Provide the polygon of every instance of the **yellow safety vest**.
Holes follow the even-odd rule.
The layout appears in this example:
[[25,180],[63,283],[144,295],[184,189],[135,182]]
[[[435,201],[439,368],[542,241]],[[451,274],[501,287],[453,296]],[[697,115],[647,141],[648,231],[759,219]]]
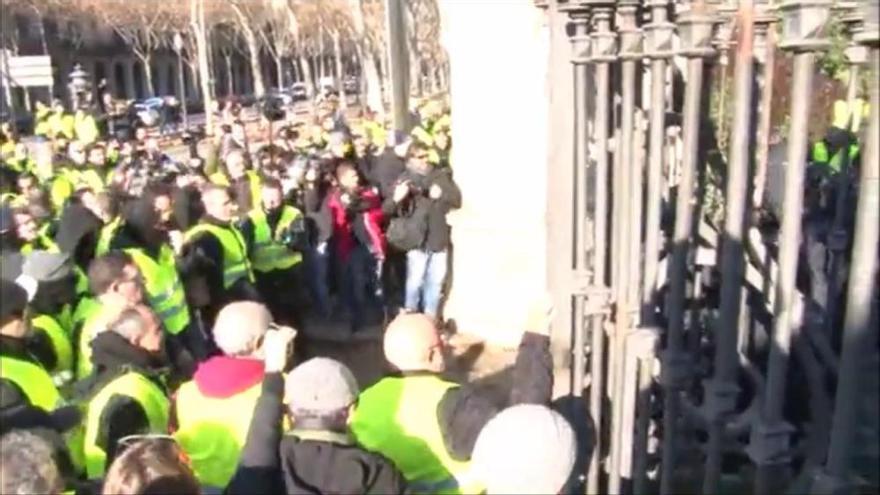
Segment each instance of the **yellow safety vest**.
[[101,256],[109,252],[111,243],[122,224],[122,217],[117,217],[102,227],[99,234],[99,238],[97,243],[95,256]]
[[112,381],[101,389],[86,406],[84,451],[86,464],[86,471],[89,479],[96,479],[102,477],[106,469],[106,452],[98,443],[98,436],[101,429],[101,417],[107,404],[113,396],[118,395],[128,396],[138,403],[143,409],[149,424],[150,433],[159,434],[167,433],[170,404],[164,390],[144,376],[136,372],[130,371]]
[[167,331],[171,334],[176,335],[185,329],[190,321],[189,309],[186,303],[184,289],[177,270],[173,251],[167,244],[163,244],[159,252],[159,260],[154,260],[141,249],[125,249],[124,251],[130,255],[137,266],[144,280],[146,292],[152,308],[162,320]]
[[73,376],[73,349],[69,334],[56,319],[48,315],[38,315],[31,320],[31,325],[34,330],[43,332],[49,339],[56,360],[55,367],[50,372],[56,386],[60,386],[70,381]]
[[[262,181],[256,172],[249,170],[245,172],[248,179],[251,198],[251,208],[258,208],[261,204]],[[214,184],[225,187],[230,187],[231,184],[229,178],[222,172],[217,172],[210,175],[209,180]]]
[[27,243],[21,247],[20,252],[24,255],[29,254],[35,250],[44,250],[52,252],[59,252],[60,250],[56,243],[49,237],[43,234],[39,234],[35,242]]
[[200,392],[196,383],[191,381],[180,386],[176,398],[176,409],[178,429],[174,436],[190,459],[193,469],[200,483],[210,486],[223,487],[227,486],[237,467],[241,451],[245,443],[250,424],[256,404],[261,392],[261,383],[256,384],[246,390],[232,396],[221,398],[207,397]]
[[197,225],[186,232],[184,242],[188,243],[202,233],[208,233],[216,237],[221,244],[223,249],[224,264],[223,269],[224,289],[228,289],[241,278],[246,278],[253,283],[255,279],[248,258],[246,245],[240,232],[231,223],[227,228],[204,223]]
[[267,216],[261,208],[254,209],[249,215],[254,227],[254,243],[252,257],[253,269],[262,273],[287,269],[296,265],[302,261],[302,254],[292,250],[281,242],[282,235],[295,220],[301,216],[300,210],[289,206],[284,206],[274,233],[270,231]]
[[368,450],[380,453],[390,459],[399,469],[417,493],[481,493],[469,478],[469,463],[452,459],[446,448],[435,411],[441,399],[448,390],[458,385],[427,374],[418,376],[385,378],[360,394],[351,429],[359,444]]
[[35,112],[35,119],[34,136],[49,136],[51,132],[51,127],[49,120],[51,111],[47,108],[43,108]]
[[28,399],[31,404],[51,412],[62,404],[61,396],[49,373],[40,366],[32,362],[5,356],[0,356],[0,377],[11,381],[18,386]]
[[91,348],[90,343],[93,336],[91,324],[100,313],[103,306],[98,300],[90,297],[82,298],[73,315],[74,335],[74,339],[77,346],[77,350],[75,362],[75,376],[77,380],[81,380],[87,376],[92,372],[93,366],[91,362]]
[[94,117],[86,112],[78,111],[74,117],[74,128],[77,140],[85,144],[90,144],[96,142],[99,136],[99,131]]

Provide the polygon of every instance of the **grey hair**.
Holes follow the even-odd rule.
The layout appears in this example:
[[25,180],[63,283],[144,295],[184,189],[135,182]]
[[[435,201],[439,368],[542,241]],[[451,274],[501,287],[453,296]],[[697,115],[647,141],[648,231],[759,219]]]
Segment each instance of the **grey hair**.
[[55,460],[53,448],[47,440],[35,434],[25,430],[14,430],[0,437],[0,493],[15,495],[21,495],[39,493],[52,494],[59,494],[64,489],[62,478]]
[[148,324],[142,313],[135,308],[126,308],[118,315],[108,327],[109,329],[130,341],[141,337],[147,328]]

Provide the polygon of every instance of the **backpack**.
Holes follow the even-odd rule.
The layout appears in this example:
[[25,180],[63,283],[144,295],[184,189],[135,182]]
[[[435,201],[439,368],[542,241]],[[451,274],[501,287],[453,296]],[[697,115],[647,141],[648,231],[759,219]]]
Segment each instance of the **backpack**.
[[420,212],[415,206],[415,200],[409,202],[409,207],[404,209],[403,214],[392,219],[389,224],[386,234],[386,240],[389,245],[400,251],[406,252],[415,249],[421,248],[425,240],[427,233],[427,226],[426,215]]

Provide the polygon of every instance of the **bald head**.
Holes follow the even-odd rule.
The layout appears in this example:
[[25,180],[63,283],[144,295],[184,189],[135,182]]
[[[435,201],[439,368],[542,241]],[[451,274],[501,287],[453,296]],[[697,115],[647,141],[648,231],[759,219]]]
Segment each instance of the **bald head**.
[[261,337],[265,334],[271,322],[271,315],[265,305],[248,301],[229,303],[218,314],[214,324],[213,333],[217,345],[227,356],[253,356],[258,349]]
[[438,331],[432,319],[422,314],[402,314],[393,320],[386,331],[384,339],[384,350],[386,359],[400,371],[429,371],[438,373],[445,370],[445,364],[443,358],[443,344]]
[[221,221],[227,222],[232,220],[235,207],[231,200],[230,194],[226,188],[217,186],[212,184],[206,187],[203,191],[202,200],[207,214]]

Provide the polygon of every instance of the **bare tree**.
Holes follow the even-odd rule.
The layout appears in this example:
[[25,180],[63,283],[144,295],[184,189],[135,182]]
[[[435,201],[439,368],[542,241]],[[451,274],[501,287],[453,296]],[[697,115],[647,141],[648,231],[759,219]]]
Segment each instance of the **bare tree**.
[[[291,8],[288,2],[275,0],[271,5],[272,10],[267,19],[266,25],[259,32],[263,39],[264,45],[275,62],[278,87],[285,87],[283,62],[292,52],[299,35],[299,23],[291,25],[291,18],[285,11]],[[294,22],[296,22],[294,14]]]
[[265,24],[266,4],[260,0],[226,0],[235,15],[238,22],[238,26],[248,49],[251,71],[254,83],[254,92],[257,97],[265,95],[265,86],[260,59],[261,48],[259,31]]
[[376,61],[376,47],[381,45],[376,43],[376,29],[369,30],[364,8],[366,0],[349,0],[349,9],[356,40],[354,44],[359,59],[366,88],[367,104],[380,115],[384,115],[381,80]]

